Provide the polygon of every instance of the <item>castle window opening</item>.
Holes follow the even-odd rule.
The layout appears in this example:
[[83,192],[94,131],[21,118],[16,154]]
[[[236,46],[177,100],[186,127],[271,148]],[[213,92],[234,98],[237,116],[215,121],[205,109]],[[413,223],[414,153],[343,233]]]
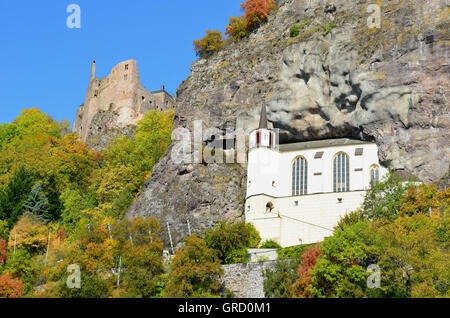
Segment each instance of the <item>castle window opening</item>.
[[124,76],[124,80],[127,81],[128,75],[129,74],[125,74]]
[[129,66],[127,63],[125,66],[125,70],[128,70]]
[[259,145],[261,141],[261,135],[259,131],[256,133],[256,141],[257,145]]

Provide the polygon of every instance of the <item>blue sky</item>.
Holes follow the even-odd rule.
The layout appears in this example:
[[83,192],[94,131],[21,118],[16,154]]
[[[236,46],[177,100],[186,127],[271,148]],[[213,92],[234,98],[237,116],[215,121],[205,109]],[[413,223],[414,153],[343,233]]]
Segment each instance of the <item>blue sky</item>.
[[[72,124],[77,108],[83,103],[88,85],[91,60],[97,60],[97,77],[105,77],[115,65],[121,61],[129,59],[137,59],[142,84],[149,90],[157,90],[164,84],[169,92],[174,93],[179,84],[188,76],[191,63],[197,59],[193,50],[192,40],[202,38],[207,29],[218,29],[224,31],[230,15],[241,15],[240,4],[244,0],[127,0],[74,0],[70,1],[56,0],[0,0],[0,61],[2,61],[0,81],[0,123],[11,122],[25,108],[36,107],[52,116],[56,120],[69,119]],[[66,11],[67,6],[73,3],[81,7],[81,29],[69,29],[65,24],[69,15]]]

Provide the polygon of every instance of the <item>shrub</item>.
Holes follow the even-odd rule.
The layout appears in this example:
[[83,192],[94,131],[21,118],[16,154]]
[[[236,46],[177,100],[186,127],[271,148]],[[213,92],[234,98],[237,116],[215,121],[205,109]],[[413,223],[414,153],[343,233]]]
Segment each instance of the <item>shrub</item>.
[[291,298],[291,292],[292,286],[295,282],[297,278],[297,270],[301,259],[296,259],[294,260],[281,260],[276,262],[272,270],[271,268],[264,271],[264,287],[265,297],[276,298]]
[[298,245],[290,247],[280,249],[277,251],[278,257],[278,259],[300,259],[302,255],[305,251],[307,247],[311,245],[312,244],[308,245]]
[[241,248],[243,249],[239,249],[233,250],[227,254],[224,263],[226,264],[230,264],[243,263],[247,262],[248,256],[248,252],[246,248]]
[[62,278],[59,282],[57,287],[58,295],[62,298],[108,298],[111,294],[111,290],[110,285],[107,280],[103,279],[101,275],[95,272],[81,271],[81,288],[68,288],[66,283],[68,276],[69,278],[70,273],[65,273]]
[[206,30],[207,35],[200,40],[196,40],[193,42],[194,46],[194,50],[195,50],[197,55],[203,58],[210,56],[221,49],[225,46],[225,42],[222,33],[219,31]]
[[332,29],[336,27],[336,23],[333,21],[328,22],[327,24],[323,25],[320,26],[322,30],[324,35],[326,35],[330,33]]
[[273,0],[247,0],[241,4],[241,9],[245,11],[244,17],[247,25],[247,30],[251,31],[259,27],[261,23],[267,21],[269,14],[274,10],[276,10],[277,6],[276,2]]
[[276,248],[278,249],[282,247],[276,242],[272,240],[267,240],[259,247],[262,248]]
[[229,24],[226,28],[226,32],[225,32],[232,41],[237,42],[241,40],[243,38],[248,35],[247,25],[246,22],[245,18],[241,17],[230,17]]
[[221,222],[216,228],[208,230],[205,234],[205,240],[209,248],[214,249],[222,263],[228,264],[238,262],[238,260],[242,260],[242,255],[247,255],[247,248],[257,248],[261,239],[258,232],[252,224],[247,224],[244,222],[233,224],[229,224],[225,222]]
[[300,26],[298,25],[293,25],[292,27],[291,25],[290,32],[290,37],[295,37],[299,35],[300,31]]
[[360,210],[358,210],[347,214],[340,219],[335,229],[340,228],[340,229],[344,229],[344,227],[353,225],[354,224],[355,224],[361,220],[362,220],[362,214]]

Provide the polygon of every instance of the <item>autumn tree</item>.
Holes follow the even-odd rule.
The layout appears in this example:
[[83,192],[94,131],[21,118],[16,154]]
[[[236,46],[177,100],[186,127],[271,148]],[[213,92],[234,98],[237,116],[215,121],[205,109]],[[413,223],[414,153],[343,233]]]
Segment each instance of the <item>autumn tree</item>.
[[18,279],[14,279],[7,274],[2,274],[4,275],[0,275],[0,298],[21,298],[23,295],[23,286],[22,282]]
[[225,42],[222,33],[219,31],[206,30],[206,36],[199,40],[193,41],[195,53],[202,58],[210,56],[221,49],[225,46]]
[[277,9],[277,5],[275,0],[247,0],[241,4],[241,9],[245,11],[244,16],[247,26],[247,30],[251,31],[258,27],[263,22],[267,21],[269,15],[272,11]]
[[0,238],[0,266],[2,265],[6,262],[7,256],[7,242],[3,239]]
[[21,217],[15,226],[10,232],[9,237],[9,248],[13,249],[15,243],[16,245],[16,249],[22,249],[26,251],[31,255],[34,255],[45,251],[47,244],[49,228],[39,219],[31,215],[25,215]]
[[241,16],[242,17],[230,17],[229,24],[226,28],[226,32],[225,33],[229,38],[235,42],[239,41],[243,38],[248,35],[247,23],[246,22],[245,18]]
[[122,265],[125,270],[122,276],[122,295],[128,297],[148,298],[156,296],[158,292],[157,288],[160,281],[160,276],[164,272],[162,256],[163,250],[163,244],[159,238],[160,226],[156,219],[152,218],[142,219],[144,218],[136,218],[132,220],[124,219],[118,224],[113,232],[114,237],[119,241],[118,254],[120,254],[123,260]]
[[298,279],[292,287],[291,293],[293,297],[304,298],[309,298],[313,296],[313,294],[310,288],[312,284],[312,280],[310,270],[314,268],[316,264],[317,260],[321,256],[320,248],[320,244],[318,244],[314,247],[308,247],[302,256],[302,261],[298,268]]
[[219,279],[223,272],[222,266],[220,264],[215,251],[207,246],[205,241],[195,236],[190,236],[185,241],[186,245],[177,251],[173,260],[170,266],[171,270],[170,280],[167,286],[167,296],[173,298],[180,298],[184,297],[193,298],[217,297],[221,288]]
[[370,230],[371,243],[367,248],[369,254],[377,255],[377,264],[381,271],[381,288],[372,290],[368,293],[370,297],[424,297],[428,298],[449,297],[450,293],[449,285],[450,277],[448,270],[448,227],[450,223],[449,214],[431,216],[427,213],[416,212],[412,216],[404,215],[389,223],[378,221],[373,224]]

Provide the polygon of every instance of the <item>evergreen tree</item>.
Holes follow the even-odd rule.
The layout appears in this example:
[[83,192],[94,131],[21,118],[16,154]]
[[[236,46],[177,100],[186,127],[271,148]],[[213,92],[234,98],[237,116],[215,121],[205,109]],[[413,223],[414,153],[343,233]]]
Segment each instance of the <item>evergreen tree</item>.
[[7,220],[9,228],[12,228],[19,218],[23,211],[23,207],[31,190],[33,186],[34,178],[32,174],[24,169],[22,166],[10,179],[8,183],[4,189],[0,191],[0,219]]
[[42,221],[47,222],[50,220],[48,199],[45,196],[42,191],[41,183],[39,181],[29,195],[28,199],[24,205],[25,210],[26,210],[24,214],[28,214],[41,220]]

